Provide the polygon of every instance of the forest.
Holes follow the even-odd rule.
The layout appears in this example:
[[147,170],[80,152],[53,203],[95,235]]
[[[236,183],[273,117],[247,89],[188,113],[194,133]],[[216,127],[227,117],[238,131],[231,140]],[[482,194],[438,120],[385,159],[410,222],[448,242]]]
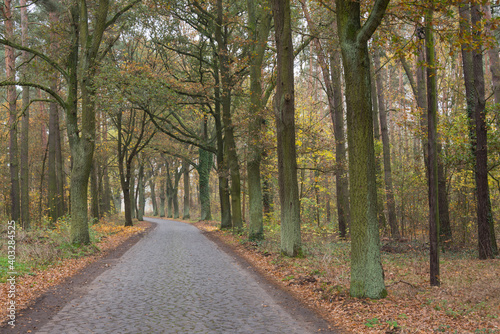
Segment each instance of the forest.
[[53,231],[67,225],[69,245],[89,245],[95,240],[92,227],[113,216],[126,228],[149,216],[207,222],[256,246],[275,241],[277,254],[298,259],[313,257],[311,236],[317,235],[331,243],[348,244],[349,259],[348,291],[351,297],[378,299],[388,296],[387,276],[382,259],[384,253],[417,248],[424,257],[426,285],[439,286],[446,276],[439,271],[443,256],[465,253],[470,260],[498,259],[500,188],[500,5],[488,1],[330,0],[141,0],[2,0],[0,36],[2,66],[0,88],[2,99],[0,118],[0,215],[2,222],[15,221],[21,231]]

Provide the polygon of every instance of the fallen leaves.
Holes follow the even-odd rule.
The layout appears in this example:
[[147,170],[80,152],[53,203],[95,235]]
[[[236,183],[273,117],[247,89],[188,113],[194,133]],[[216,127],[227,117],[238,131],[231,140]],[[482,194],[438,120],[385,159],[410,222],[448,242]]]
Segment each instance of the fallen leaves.
[[[106,237],[94,245],[101,251],[95,254],[77,258],[73,258],[61,260],[54,264],[43,270],[36,270],[31,273],[16,278],[16,298],[15,296],[17,314],[19,314],[51,287],[61,283],[67,278],[72,276],[91,263],[106,255],[110,251],[114,249],[134,235],[142,232],[152,224],[147,222],[142,222],[132,227],[117,226],[113,223],[107,222],[93,225],[94,232]],[[2,323],[6,321],[9,285],[8,283],[0,283],[0,290],[0,319],[3,319]]]
[[[294,259],[283,257],[274,252],[264,250],[255,243],[246,242],[243,237],[218,230],[215,222],[199,222],[194,225],[204,231],[210,233],[221,241],[231,246],[237,253],[248,261],[261,273],[282,286],[306,304],[315,309],[335,326],[352,333],[434,333],[438,332],[459,333],[499,333],[500,297],[500,265],[498,260],[492,260],[488,263],[471,259],[456,259],[443,266],[444,284],[439,288],[430,288],[426,279],[426,271],[419,259],[400,267],[407,259],[387,258],[383,265],[387,273],[386,282],[389,289],[389,296],[381,300],[355,299],[349,296],[348,286],[349,272],[348,266],[330,258],[325,268],[317,268],[318,261],[314,262],[309,259]],[[476,310],[470,306],[472,302],[484,305]],[[463,312],[458,309],[458,305],[464,305]]]

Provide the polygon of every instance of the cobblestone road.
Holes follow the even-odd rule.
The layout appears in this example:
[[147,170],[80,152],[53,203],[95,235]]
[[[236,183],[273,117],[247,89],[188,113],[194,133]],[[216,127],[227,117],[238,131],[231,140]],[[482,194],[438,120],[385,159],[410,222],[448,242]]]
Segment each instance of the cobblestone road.
[[179,222],[156,219],[146,219],[158,223],[157,227],[134,246],[107,270],[82,291],[81,297],[72,300],[36,333],[54,334],[71,333],[274,333],[310,333],[317,330],[308,324],[293,317],[280,306],[273,299],[248,272],[243,269],[230,257],[204,236],[193,226]]

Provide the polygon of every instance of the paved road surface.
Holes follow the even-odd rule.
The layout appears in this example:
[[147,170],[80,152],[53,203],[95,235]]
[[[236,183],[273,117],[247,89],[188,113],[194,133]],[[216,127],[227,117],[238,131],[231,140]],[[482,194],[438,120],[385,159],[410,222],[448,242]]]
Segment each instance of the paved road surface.
[[72,300],[36,333],[52,334],[75,333],[268,333],[293,334],[317,332],[315,325],[297,319],[280,306],[251,275],[211,241],[204,237],[197,228],[184,223],[158,219],[146,219],[159,225],[134,246],[107,270],[81,291],[81,297]]

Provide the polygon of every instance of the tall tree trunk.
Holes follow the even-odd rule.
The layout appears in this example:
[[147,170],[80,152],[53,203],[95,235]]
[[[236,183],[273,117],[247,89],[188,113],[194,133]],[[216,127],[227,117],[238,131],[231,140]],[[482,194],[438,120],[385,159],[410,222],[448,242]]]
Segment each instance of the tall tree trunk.
[[[198,169],[199,181],[200,203],[200,208],[201,212],[200,220],[204,221],[212,219],[211,213],[210,198],[210,186],[209,188],[210,173],[213,164],[212,160],[213,154],[200,148],[199,151],[199,162]],[[221,180],[221,176],[219,176],[219,194],[221,194]],[[224,178],[227,182],[227,179],[222,177],[223,180]],[[219,157],[219,152],[217,154]],[[222,205],[222,198],[221,203]]]
[[[108,159],[108,155],[104,153],[103,158],[103,185],[104,189],[103,194],[103,213],[110,213],[111,211],[112,192],[109,178]],[[108,121],[107,116],[104,116],[102,131],[102,136],[103,142],[107,143]]]
[[272,213],[273,209],[273,205],[274,201],[273,196],[273,191],[271,183],[271,181],[268,176],[264,176],[263,185],[262,192],[263,190],[263,208],[264,216],[269,218],[268,216]]
[[437,122],[437,88],[435,50],[434,40],[432,28],[433,10],[428,8],[425,18],[425,32],[427,75],[427,97],[428,115],[427,119],[428,129],[428,164],[429,186],[429,231],[430,253],[430,282],[431,286],[440,286],[439,253],[439,215],[438,182]]
[[98,179],[99,179],[98,174],[98,168],[99,170],[97,158],[95,155],[92,165],[92,170],[90,176],[90,182],[91,204],[91,218],[96,222],[99,218],[99,201],[100,197]]
[[174,188],[172,180],[172,177],[169,165],[167,161],[166,169],[167,173],[165,174],[167,175],[166,180],[166,187],[167,207],[167,217],[169,218],[173,218],[173,202]]
[[[249,240],[258,240],[263,239],[264,235],[263,230],[263,199],[261,183],[261,163],[263,151],[262,144],[263,133],[265,126],[265,120],[263,116],[262,103],[262,71],[264,56],[267,44],[267,39],[270,31],[272,16],[262,10],[257,10],[255,1],[251,0],[247,0],[248,16],[249,18],[248,22],[253,49],[250,67],[250,100],[249,113],[251,116],[249,126],[249,134],[247,142],[249,150],[247,162],[249,206]],[[258,16],[261,21],[256,21]],[[261,23],[257,26],[257,22]]]
[[[220,90],[218,87],[218,79],[216,79],[215,98],[215,113],[214,117],[215,121],[217,146],[217,154],[216,154],[219,189],[219,193],[221,214],[221,229],[229,229],[232,227],[230,194],[229,189],[228,172],[224,156],[224,148],[225,144],[223,138],[223,130],[221,117],[220,104],[218,101],[220,100]],[[201,191],[202,191],[200,183],[200,198],[203,199]],[[206,176],[208,181],[209,174],[209,170]],[[209,194],[208,185],[207,181],[207,194]],[[209,195],[207,197],[208,203],[210,203]],[[205,153],[209,155],[209,152]]]
[[474,108],[474,115],[476,139],[475,146],[475,173],[477,192],[477,208],[479,259],[494,258],[493,254],[492,239],[490,235],[490,219],[492,222],[492,217],[489,190],[488,177],[487,138],[485,87],[483,67],[482,42],[481,30],[480,28],[482,17],[481,8],[478,4],[471,5],[471,20],[473,31],[473,43],[476,47],[472,51],[474,75],[474,84],[476,95],[476,102]]
[[[160,200],[159,207],[159,216],[161,217],[165,217],[165,184],[166,182],[164,178],[162,177],[160,177],[160,192],[159,196]],[[163,164],[161,168],[161,170],[162,176],[165,172],[165,165]]]
[[64,183],[65,185],[64,162],[62,155],[62,143],[60,125],[60,111],[56,104],[57,112],[55,122],[56,123],[55,136],[55,151],[56,156],[55,160],[56,168],[57,195],[57,202],[58,218],[66,214],[65,196]]
[[[130,221],[130,225],[127,225],[127,219],[125,226],[132,226],[132,219],[136,217],[135,198],[135,182],[136,184],[135,177],[135,168],[134,163],[130,163],[130,166],[128,166],[129,170],[128,178],[129,180],[129,201]],[[127,212],[127,210],[124,211]]]
[[474,167],[476,186],[478,241],[479,259],[493,258],[493,252],[490,231],[489,218],[492,217],[489,204],[489,195],[487,165],[487,137],[485,119],[485,102],[483,64],[481,50],[477,50],[482,46],[479,35],[482,31],[476,26],[480,19],[479,6],[467,4],[459,6],[460,20],[460,33],[462,37],[472,34],[473,44],[474,47],[465,42],[462,45],[462,54],[464,77],[467,101],[467,111],[469,123],[469,129],[470,147],[474,161]]
[[[19,177],[19,164],[17,132],[17,114],[16,99],[17,101],[16,87],[12,85],[7,87],[7,95],[9,115],[9,159],[10,179],[11,219],[17,222],[20,217],[20,200]],[[6,75],[8,81],[15,81],[16,74],[15,59],[15,52],[13,48],[9,46],[5,46],[5,53]],[[3,11],[4,15],[5,35],[6,39],[13,40],[14,35],[13,20],[12,15],[11,0],[5,0]]]
[[49,219],[52,224],[56,222],[59,217],[58,202],[57,198],[59,197],[57,189],[56,157],[56,133],[59,129],[57,122],[57,104],[51,103],[49,107],[49,125],[48,148],[49,146],[48,155],[48,199]]
[[[492,47],[488,48],[487,52],[490,63],[490,69],[492,76],[492,80],[495,104],[500,104],[500,49],[497,40],[495,39]],[[492,250],[494,255],[499,255],[499,251],[498,246],[496,240],[496,236],[495,232],[494,225],[493,213],[491,209],[491,200],[489,197],[489,213],[488,217],[489,221],[491,243],[492,245]],[[488,21],[491,20],[491,9],[489,5],[485,5],[484,8],[485,17]],[[492,35],[489,25],[485,25],[486,34]],[[500,117],[497,120],[497,126],[500,126]]]
[[143,221],[143,217],[145,212],[145,193],[144,166],[144,161],[140,162],[138,178],[138,191],[139,195],[138,202],[138,211],[137,218],[139,221]]
[[222,112],[224,127],[224,149],[225,159],[230,172],[231,184],[230,193],[231,191],[231,208],[232,228],[238,231],[242,229],[241,194],[241,186],[239,166],[234,135],[234,127],[232,122],[231,109],[231,93],[232,89],[231,74],[231,70],[229,64],[227,43],[228,31],[224,18],[222,0],[217,0],[217,23],[215,31],[215,36],[218,46],[218,55],[220,67],[222,92],[221,96]]
[[300,215],[300,204],[298,190],[295,136],[295,123],[294,116],[295,112],[294,101],[293,45],[291,27],[290,0],[274,0],[272,4],[275,27],[275,35],[277,54],[277,78],[276,93],[274,99],[275,115],[277,134],[278,168],[278,176],[281,207],[281,252],[288,256],[299,256],[302,252],[301,246]]
[[174,219],[178,219],[179,217],[179,210],[178,191],[178,182],[173,189],[172,197],[173,207],[173,217]]
[[[29,191],[29,108],[30,99],[29,94],[29,87],[24,86],[22,93],[22,109],[23,111],[22,120],[20,156],[21,165],[20,178],[20,197],[21,203],[20,212],[22,225],[26,230],[30,228],[30,214]],[[26,4],[26,0],[20,0],[21,12],[21,25],[22,45],[27,47],[28,29],[28,16]],[[29,59],[29,53],[23,50],[22,55],[23,63],[27,63]],[[28,71],[27,66],[23,66],[22,73],[23,78],[26,82]]]
[[153,209],[153,216],[158,216],[158,206],[157,204],[155,178],[154,173],[152,172],[150,177],[149,184],[150,184],[151,198]]
[[189,219],[190,217],[190,188],[189,163],[187,159],[183,159],[182,165],[183,175],[183,188],[184,192],[183,199],[183,215],[182,219]]
[[374,64],[379,73],[376,77],[376,81],[378,100],[379,115],[382,141],[384,169],[385,191],[387,204],[389,223],[392,238],[397,239],[400,237],[396,215],[395,202],[392,180],[391,155],[388,129],[385,100],[383,83],[385,80],[385,70],[380,65],[380,55],[377,50],[374,55]]
[[371,96],[370,64],[367,43],[380,23],[387,7],[389,0],[376,0],[373,8],[368,19],[361,26],[360,9],[360,3],[348,0],[336,0],[337,18],[337,24],[342,53],[346,90],[347,121],[349,156],[349,179],[351,192],[350,196],[351,212],[350,218],[351,226],[351,281],[350,294],[355,297],[382,298],[386,296],[387,292],[384,284],[380,253],[380,246],[377,213],[377,192],[375,175],[375,161],[373,131],[373,114]]

